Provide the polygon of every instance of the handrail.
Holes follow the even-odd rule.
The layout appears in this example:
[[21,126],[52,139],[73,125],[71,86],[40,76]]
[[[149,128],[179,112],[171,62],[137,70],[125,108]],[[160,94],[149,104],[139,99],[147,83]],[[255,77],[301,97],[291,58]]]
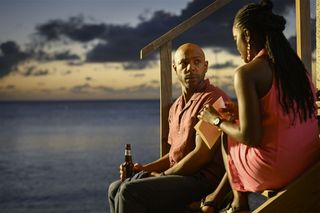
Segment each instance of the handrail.
[[316,78],[314,73],[312,73],[312,55],[311,41],[310,8],[310,0],[296,0],[296,37],[297,53],[299,57],[300,57],[304,64],[306,69],[312,74],[312,78],[314,82],[315,83]]
[[216,0],[211,4],[194,15],[188,19],[184,21],[169,31],[153,41],[146,46],[140,50],[140,59],[142,59],[157,49],[161,46],[172,40],[180,35],[210,15],[214,12],[227,4],[233,0]]

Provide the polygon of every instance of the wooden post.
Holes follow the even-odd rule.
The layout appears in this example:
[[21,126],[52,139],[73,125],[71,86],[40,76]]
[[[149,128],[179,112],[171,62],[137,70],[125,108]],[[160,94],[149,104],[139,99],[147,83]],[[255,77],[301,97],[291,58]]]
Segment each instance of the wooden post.
[[316,74],[317,78],[316,82],[316,86],[319,91],[320,87],[320,1],[318,0],[316,2]]
[[[311,57],[311,51],[312,53],[311,44],[311,31],[310,10],[310,0],[296,0],[296,26],[297,48],[297,53],[298,55],[301,59],[304,64],[306,69],[311,73],[312,72],[311,63],[312,58]],[[312,78],[315,83],[315,76],[313,72],[312,74]]]
[[169,151],[169,146],[167,142],[169,130],[168,121],[169,110],[172,102],[172,45],[171,41],[170,41],[160,47],[160,70],[161,68],[160,77],[160,156],[162,156],[168,153]]

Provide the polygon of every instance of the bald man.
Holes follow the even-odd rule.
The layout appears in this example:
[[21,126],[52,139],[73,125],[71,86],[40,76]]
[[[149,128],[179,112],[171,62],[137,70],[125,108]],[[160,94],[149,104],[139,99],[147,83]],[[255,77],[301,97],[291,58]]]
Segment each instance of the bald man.
[[[132,178],[127,179],[124,181],[119,180],[112,183],[109,187],[108,195],[110,208],[110,213],[128,213],[163,212],[167,213],[172,212],[183,212],[187,204],[195,200],[199,200],[216,188],[225,172],[220,149],[210,150],[202,140],[200,136],[197,136],[193,126],[198,122],[197,115],[204,105],[214,103],[221,95],[224,100],[229,100],[228,96],[220,89],[210,84],[209,80],[204,78],[208,68],[208,61],[206,61],[204,52],[198,45],[187,43],[180,46],[175,52],[173,66],[181,87],[181,95],[173,104],[170,109],[168,121],[169,121],[169,129],[168,142],[170,145],[170,149],[169,153],[157,160],[145,165],[135,163],[134,170],[138,173]],[[122,179],[124,174],[122,166],[120,166],[120,179]]]

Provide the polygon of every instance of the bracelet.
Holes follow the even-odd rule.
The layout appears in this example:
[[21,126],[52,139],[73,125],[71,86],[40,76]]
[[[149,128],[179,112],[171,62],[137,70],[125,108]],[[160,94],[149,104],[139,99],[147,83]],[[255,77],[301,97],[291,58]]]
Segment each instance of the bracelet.
[[205,201],[205,199],[204,197],[201,201],[200,209],[201,208],[205,206],[215,207],[215,202],[213,201]]

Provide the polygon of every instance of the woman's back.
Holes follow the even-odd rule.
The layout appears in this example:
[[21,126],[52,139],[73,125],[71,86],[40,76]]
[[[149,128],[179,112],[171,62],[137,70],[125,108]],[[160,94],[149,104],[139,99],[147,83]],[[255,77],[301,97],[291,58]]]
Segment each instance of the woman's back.
[[244,65],[243,66],[247,71],[248,75],[250,75],[251,82],[252,81],[255,85],[255,89],[257,93],[257,97],[260,98],[266,95],[266,94],[270,89],[272,85],[273,79],[273,74],[272,65],[269,60],[266,51],[263,49],[251,62]]
[[[293,124],[293,114],[285,114],[279,102],[277,87],[272,70],[269,70],[271,73],[271,85],[268,84],[268,68],[264,70],[256,70],[256,73],[264,73],[256,78],[257,91],[260,95],[259,103],[261,116],[261,143],[256,147],[252,147],[232,141],[229,144],[229,149],[233,164],[236,168],[238,174],[231,172],[233,177],[240,176],[241,182],[235,181],[236,188],[241,191],[261,191],[267,189],[277,189],[281,188],[290,182],[311,165],[319,158],[320,144],[318,134],[317,118],[313,117],[301,122],[298,117]],[[263,58],[253,60],[253,62],[259,60],[257,63],[263,64]],[[253,64],[256,69],[257,64]],[[261,83],[257,82],[261,79]],[[236,181],[238,178],[234,178]]]

